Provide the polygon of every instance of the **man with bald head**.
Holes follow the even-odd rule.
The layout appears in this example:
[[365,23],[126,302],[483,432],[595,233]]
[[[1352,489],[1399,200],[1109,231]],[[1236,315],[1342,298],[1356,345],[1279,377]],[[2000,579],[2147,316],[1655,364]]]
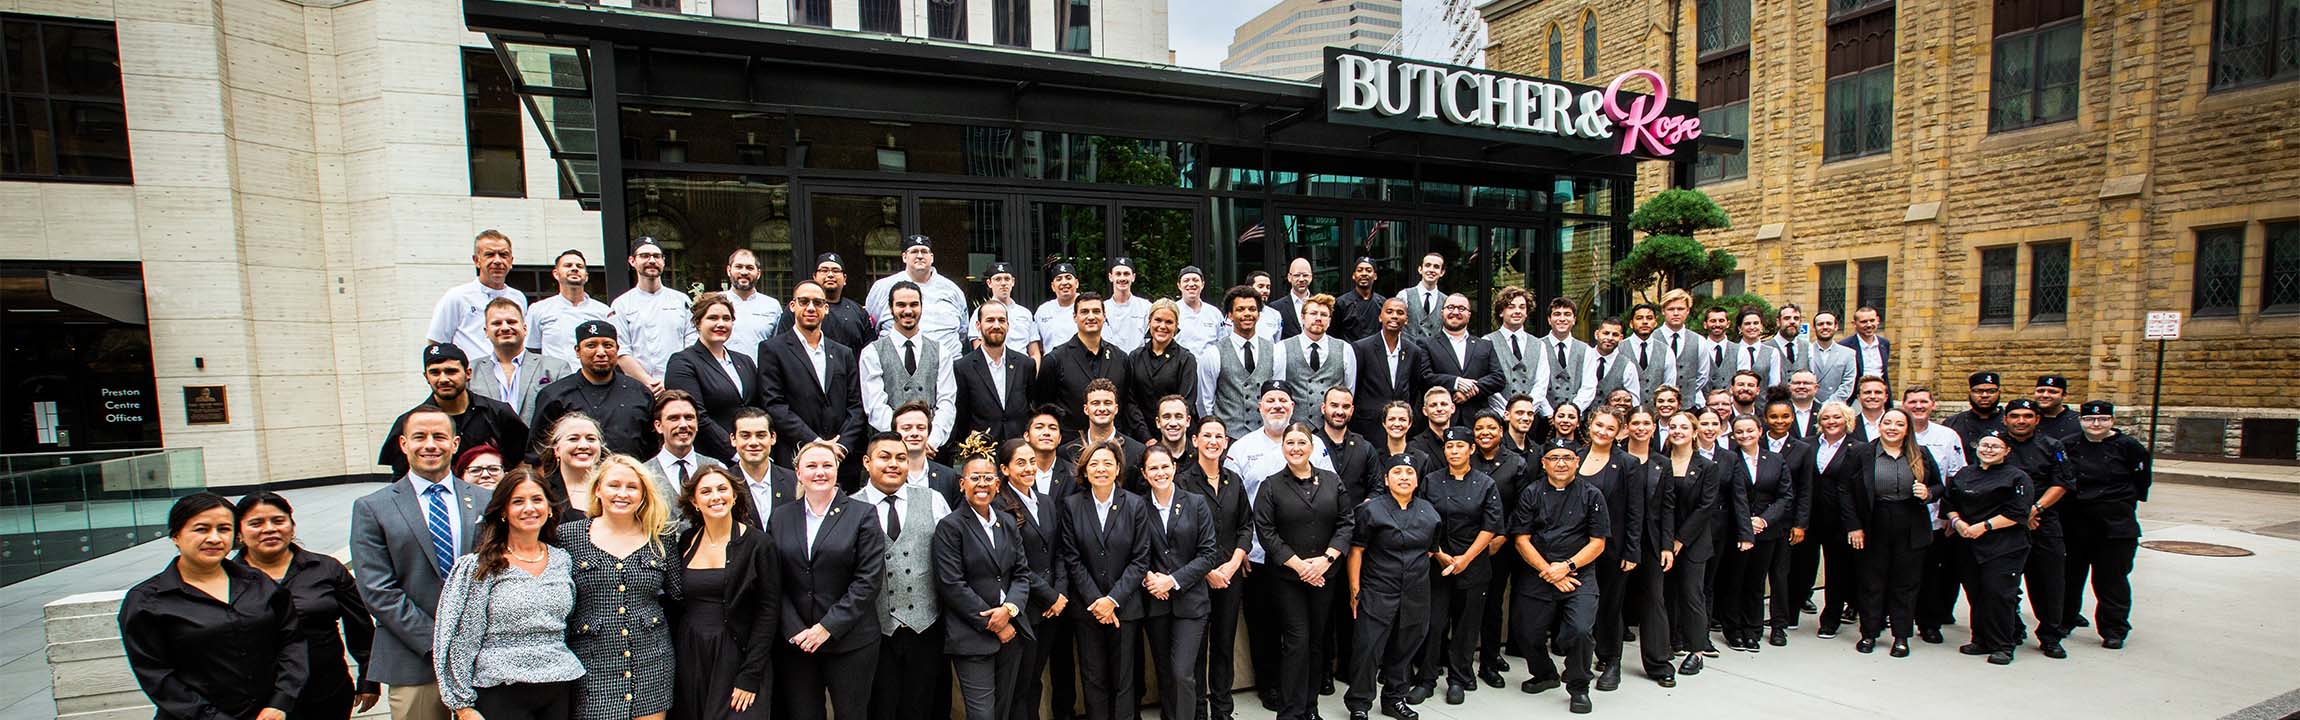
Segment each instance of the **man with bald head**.
[[1265,313],[1273,313],[1282,318],[1279,340],[1289,339],[1304,332],[1304,325],[1300,318],[1301,308],[1311,296],[1311,287],[1314,276],[1313,266],[1307,258],[1294,258],[1289,265],[1285,278],[1291,291],[1285,295],[1272,299],[1265,309]]

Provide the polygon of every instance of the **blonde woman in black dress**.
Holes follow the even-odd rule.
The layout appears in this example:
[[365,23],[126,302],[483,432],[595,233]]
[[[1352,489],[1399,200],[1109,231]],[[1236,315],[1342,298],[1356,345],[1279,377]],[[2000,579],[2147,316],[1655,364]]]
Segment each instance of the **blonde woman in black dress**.
[[665,537],[669,500],[659,496],[657,482],[638,460],[626,455],[610,455],[596,469],[587,518],[561,525],[559,541],[575,562],[576,599],[570,646],[588,672],[577,684],[576,720],[661,720],[673,703],[674,655],[665,604],[679,596],[682,574],[669,556]]

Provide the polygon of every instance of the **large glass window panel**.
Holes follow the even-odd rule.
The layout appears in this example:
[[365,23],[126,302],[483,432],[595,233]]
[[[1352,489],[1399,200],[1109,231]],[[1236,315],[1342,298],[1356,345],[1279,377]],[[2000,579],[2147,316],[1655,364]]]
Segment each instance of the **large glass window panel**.
[[694,282],[716,291],[726,284],[725,263],[729,254],[739,248],[752,250],[761,268],[760,289],[777,298],[786,298],[792,279],[793,249],[789,184],[784,178],[726,174],[633,172],[626,177],[626,214],[630,235],[656,237],[666,253],[665,285],[683,288]]
[[927,0],[928,16],[928,36],[932,38],[965,41],[967,37],[967,20],[968,8],[965,0]]
[[[1264,206],[1257,200],[1217,197],[1210,201],[1212,226],[1208,243],[1207,264],[1202,266],[1215,276],[1208,279],[1208,287],[1227,287],[1254,270],[1267,270],[1267,254],[1269,243],[1280,241],[1271,237],[1272,232],[1264,226]],[[1148,294],[1171,296],[1173,288],[1169,287],[1144,291]]]
[[1979,322],[1983,324],[2008,324],[2012,321],[2015,289],[2018,246],[1983,249],[1980,259],[1980,285]]
[[863,31],[896,34],[902,33],[902,13],[899,0],[859,0],[860,27]]
[[462,53],[470,192],[475,196],[523,197],[525,193],[523,110],[509,75],[493,52],[483,49],[465,49]]
[[2194,269],[2192,311],[2195,315],[2232,315],[2237,313],[2242,284],[2244,244],[2244,226],[2198,230]]
[[808,196],[812,252],[838,252],[845,258],[851,293],[858,298],[871,282],[900,270],[900,241],[903,236],[902,198],[897,195],[813,193]]
[[800,116],[796,121],[798,132],[796,149],[801,165],[811,168],[1002,177],[1012,172],[1012,130],[941,124],[874,121],[808,116]]
[[[1737,153],[1703,152],[1697,160],[1695,178],[1697,183],[1722,182],[1746,178],[1748,170],[1747,150]],[[1703,109],[1700,114],[1703,133],[1736,138],[1748,138],[1748,103],[1744,101],[1719,107]]]
[[1064,9],[1064,20],[1059,50],[1072,53],[1089,54],[1093,52],[1091,15],[1092,11],[1091,0],[1061,0],[1059,7]]
[[1828,311],[1836,315],[1841,329],[1850,328],[1849,318],[1845,304],[1847,293],[1847,265],[1842,262],[1821,264],[1818,268],[1819,278],[1814,312]]
[[131,180],[131,171],[118,56],[112,24],[5,14],[0,17],[0,173],[15,179]]
[[788,116],[778,113],[727,110],[707,108],[624,105],[621,114],[621,129],[626,160],[645,162],[758,165],[784,165],[792,142]]
[[1697,51],[1704,55],[1715,52],[1748,45],[1750,41],[1750,0],[1701,0],[1696,4],[1697,22]]
[[1043,271],[1058,262],[1072,262],[1079,268],[1080,290],[1109,294],[1106,270],[1108,266],[1107,207],[1103,205],[1050,202],[1031,202],[1028,218],[1032,253],[1036,267]]
[[1331,273],[1340,268],[1345,275],[1348,269],[1341,267],[1355,258],[1348,260],[1342,258],[1355,243],[1345,239],[1347,232],[1342,218],[1330,215],[1307,215],[1287,214],[1280,217],[1278,227],[1283,234],[1287,258],[1304,257],[1311,259],[1314,274],[1323,277],[1332,277]]
[[[1474,332],[1482,332],[1491,325],[1490,312],[1486,311],[1485,300],[1490,297],[1488,282],[1490,278],[1484,246],[1484,227],[1467,224],[1428,223],[1424,225],[1427,251],[1440,254],[1445,260],[1445,274],[1439,281],[1439,288],[1447,294],[1462,294],[1469,300],[1471,309],[1470,329]],[[1398,287],[1407,287],[1420,282],[1416,274]],[[1420,258],[1414,258],[1414,266],[1418,268]]]
[[1595,291],[1597,281],[1611,271],[1613,227],[1609,221],[1569,219],[1560,226],[1558,242],[1561,268],[1556,294],[1585,302],[1579,317],[1586,321],[1609,314],[1613,309],[1598,306],[1604,299],[1604,294]]
[[1121,210],[1122,251],[1134,261],[1136,269],[1136,288],[1150,296],[1168,296],[1164,289],[1174,287],[1182,267],[1193,264],[1195,248],[1194,235],[1195,210],[1182,208],[1126,207]]
[[1611,179],[1601,178],[1560,176],[1554,182],[1551,198],[1557,205],[1560,211],[1571,214],[1613,215],[1614,207]]
[[2300,77],[2300,0],[2218,0],[2215,6],[2211,62],[2211,85],[2214,90]]
[[1890,322],[1891,316],[1887,304],[1888,275],[1888,261],[1883,259],[1862,260],[1857,264],[1858,276],[1857,300],[1860,306],[1877,309],[1880,318]]
[[45,69],[48,94],[118,98],[121,93],[121,71],[113,30],[107,25],[56,22],[43,24],[42,40],[46,56]]
[[1493,227],[1487,231],[1487,250],[1493,257],[1491,281],[1487,284],[1492,288],[1521,287],[1535,293],[1538,298],[1553,294],[1557,280],[1551,269],[1551,254],[1544,251],[1539,242],[1539,231],[1531,228]]
[[989,0],[992,4],[993,28],[993,43],[1000,45],[1022,47],[1030,47],[1031,0]]
[[1005,201],[993,198],[946,198],[920,197],[918,201],[918,232],[932,238],[938,267],[963,267],[963,273],[954,278],[967,293],[970,301],[978,301],[987,296],[987,288],[979,282],[990,264],[1003,260],[1008,225]]
[[791,0],[789,19],[792,24],[820,27],[831,27],[832,21],[831,0]]
[[2071,269],[2070,242],[2038,244],[2031,246],[2030,322],[2065,322],[2068,310],[2068,288]]
[[2001,36],[1995,42],[1992,61],[1990,129],[1997,131],[2015,129],[2070,119],[2075,115],[2081,66],[2082,19],[2071,19],[2042,29]]

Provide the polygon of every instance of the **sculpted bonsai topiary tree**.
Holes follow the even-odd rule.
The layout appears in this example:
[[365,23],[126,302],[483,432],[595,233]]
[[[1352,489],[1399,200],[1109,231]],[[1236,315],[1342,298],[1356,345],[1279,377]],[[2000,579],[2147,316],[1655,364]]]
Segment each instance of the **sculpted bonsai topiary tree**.
[[1613,286],[1629,289],[1650,300],[1673,288],[1695,286],[1724,278],[1733,272],[1738,261],[1727,251],[1709,249],[1693,237],[1698,231],[1731,227],[1726,213],[1703,192],[1687,189],[1672,189],[1661,193],[1641,204],[1630,217],[1631,229],[1648,234],[1622,261],[1616,263],[1608,280]]

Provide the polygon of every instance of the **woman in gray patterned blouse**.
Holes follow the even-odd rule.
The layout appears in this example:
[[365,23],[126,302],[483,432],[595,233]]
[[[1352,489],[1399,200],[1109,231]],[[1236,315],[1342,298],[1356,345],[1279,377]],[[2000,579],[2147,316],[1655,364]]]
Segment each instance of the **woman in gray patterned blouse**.
[[661,720],[672,704],[675,662],[665,603],[679,598],[682,578],[676,563],[667,558],[668,499],[659,493],[657,482],[638,460],[626,455],[612,455],[601,461],[595,473],[588,518],[568,523],[559,528],[560,542],[574,561],[575,607],[571,647],[588,672],[578,685],[575,718],[582,720]]
[[544,483],[525,467],[510,471],[491,496],[479,524],[480,538],[473,554],[459,557],[439,598],[433,659],[442,699],[460,720],[566,720],[573,712],[573,683],[585,670],[566,645],[566,631],[574,600],[570,555],[554,545],[558,521]]

